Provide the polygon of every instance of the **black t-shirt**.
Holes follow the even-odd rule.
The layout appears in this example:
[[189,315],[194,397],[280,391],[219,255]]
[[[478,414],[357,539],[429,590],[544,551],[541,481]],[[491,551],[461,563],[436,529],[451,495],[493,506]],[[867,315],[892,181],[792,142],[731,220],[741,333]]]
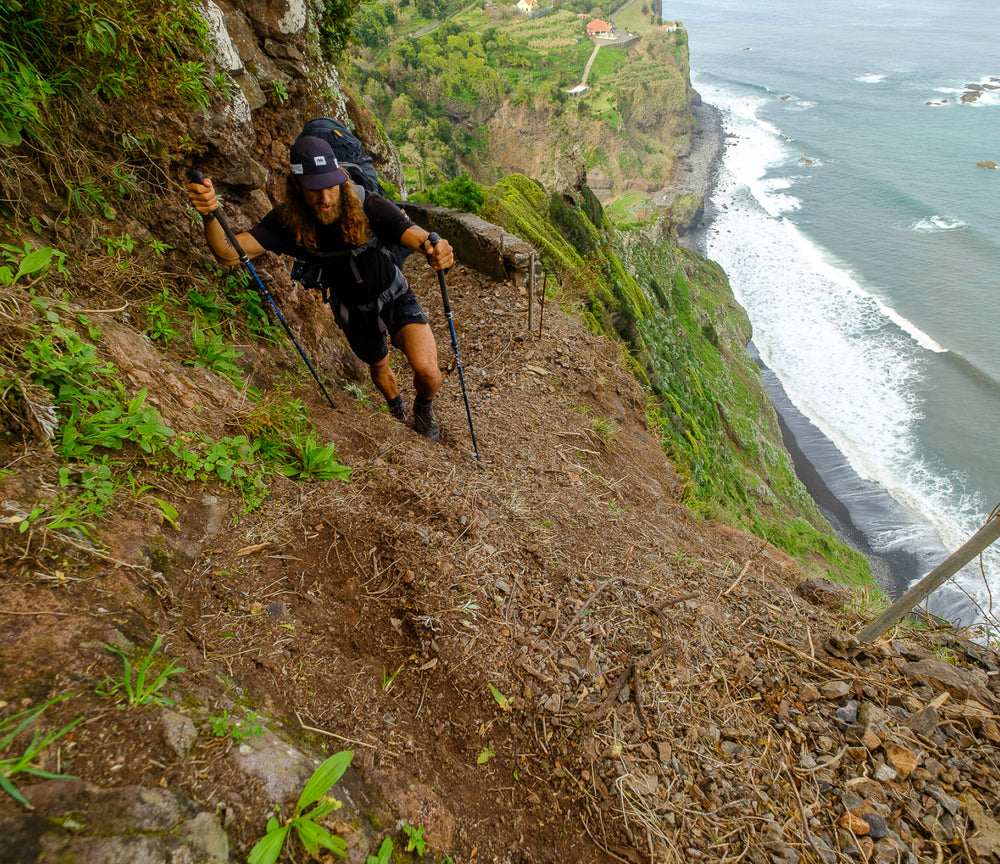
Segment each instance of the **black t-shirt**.
[[[392,282],[396,275],[396,267],[392,258],[377,243],[353,253],[342,238],[339,225],[317,225],[317,248],[313,249],[298,245],[284,220],[283,209],[279,206],[270,211],[249,233],[267,250],[319,265],[323,268],[323,281],[334,298],[351,308],[373,302]],[[399,244],[402,236],[414,224],[399,207],[389,200],[370,192],[365,193],[364,210],[374,235],[386,248]],[[345,251],[350,254],[331,254]]]

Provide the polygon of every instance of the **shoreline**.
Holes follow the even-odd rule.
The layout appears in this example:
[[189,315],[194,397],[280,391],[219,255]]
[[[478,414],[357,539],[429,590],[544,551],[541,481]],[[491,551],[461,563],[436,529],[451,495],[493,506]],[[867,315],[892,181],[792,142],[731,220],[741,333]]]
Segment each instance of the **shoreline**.
[[[875,581],[893,600],[902,595],[913,581],[923,575],[918,556],[904,550],[881,553],[874,551],[865,533],[855,522],[848,507],[830,488],[817,465],[816,451],[825,451],[822,458],[828,463],[838,459],[851,471],[846,458],[789,400],[776,376],[761,360],[752,342],[745,348],[759,368],[765,388],[776,413],[784,445],[790,456],[796,475],[840,540],[865,556],[869,561]],[[726,134],[723,129],[721,112],[714,106],[701,101],[691,109],[698,123],[690,151],[679,159],[680,176],[654,197],[659,206],[669,206],[676,194],[695,194],[702,197],[704,208],[703,217],[677,242],[706,258],[707,230],[713,219],[712,195],[725,151]]]

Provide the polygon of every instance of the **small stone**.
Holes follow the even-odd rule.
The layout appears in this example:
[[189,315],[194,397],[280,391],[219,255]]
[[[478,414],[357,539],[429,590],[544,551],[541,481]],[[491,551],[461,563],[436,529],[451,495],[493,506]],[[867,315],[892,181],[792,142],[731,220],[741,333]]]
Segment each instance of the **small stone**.
[[858,713],[858,703],[854,700],[850,700],[836,710],[836,717],[839,723],[844,727],[849,726],[857,721]]
[[893,767],[903,779],[908,778],[913,771],[917,767],[919,760],[919,754],[909,749],[898,745],[891,741],[885,741],[882,748]]
[[800,700],[804,703],[809,703],[814,702],[821,698],[821,694],[818,688],[810,682],[803,682],[799,687],[798,693]]
[[875,813],[865,813],[860,816],[869,826],[868,836],[875,840],[878,840],[884,837],[890,832],[887,823],[882,817]]
[[163,709],[161,719],[164,730],[164,736],[169,746],[179,757],[184,758],[197,738],[197,730],[193,722],[190,718],[169,709]]
[[1000,744],[1000,726],[999,728],[993,719],[985,719],[982,724],[981,730],[984,736],[991,742],[995,744]]
[[870,831],[870,825],[861,817],[850,811],[846,811],[838,821],[838,825],[847,830],[856,837],[867,836]]
[[896,770],[891,765],[883,764],[877,767],[874,773],[875,779],[881,782],[889,782],[896,779],[898,775]]
[[826,698],[831,700],[843,698],[852,692],[850,685],[843,681],[835,680],[826,682],[820,687],[821,694]]
[[874,725],[858,722],[849,726],[845,731],[845,737],[849,742],[862,744],[870,751],[874,750],[881,746],[882,740],[878,733]]
[[931,705],[913,714],[902,723],[908,728],[917,734],[926,737],[930,737],[936,728],[938,719],[938,712],[936,708]]

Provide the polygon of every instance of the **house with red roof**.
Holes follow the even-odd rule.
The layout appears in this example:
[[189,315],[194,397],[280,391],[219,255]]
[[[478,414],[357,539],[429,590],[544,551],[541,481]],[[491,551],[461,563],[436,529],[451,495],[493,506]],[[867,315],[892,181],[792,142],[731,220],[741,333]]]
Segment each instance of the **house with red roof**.
[[610,38],[614,35],[610,24],[600,19],[594,19],[587,23],[587,32],[588,36],[599,38]]

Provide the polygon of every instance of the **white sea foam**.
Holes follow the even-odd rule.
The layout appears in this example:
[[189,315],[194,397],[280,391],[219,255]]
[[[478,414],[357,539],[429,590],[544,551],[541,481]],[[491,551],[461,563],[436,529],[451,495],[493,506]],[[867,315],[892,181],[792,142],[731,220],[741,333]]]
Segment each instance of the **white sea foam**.
[[882,73],[872,73],[870,74],[862,75],[855,78],[858,82],[865,83],[881,83],[887,76]]
[[[769,169],[790,164],[796,158],[779,132],[756,118],[762,100],[703,89],[705,98],[723,110],[727,131],[737,135],[736,144],[728,148],[713,200],[720,208],[707,237],[709,255],[726,269],[738,301],[746,308],[754,326],[754,341],[764,362],[775,372],[793,403],[843,453],[857,474],[886,490],[912,517],[912,521],[869,525],[869,540],[877,550],[903,549],[939,561],[945,550],[958,547],[979,527],[989,509],[978,496],[968,493],[965,478],[944,473],[917,451],[917,427],[922,418],[922,368],[932,355],[948,350],[857,281],[847,268],[805,236],[792,222],[801,201],[794,193],[796,178],[779,181],[767,177]],[[961,221],[936,215],[908,226],[915,231],[955,231],[965,226]],[[1000,552],[987,554],[987,571],[1000,572]]]
[[909,225],[909,230],[921,233],[935,233],[947,231],[959,230],[967,227],[966,223],[962,220],[950,218],[938,215],[934,215],[917,220]]

